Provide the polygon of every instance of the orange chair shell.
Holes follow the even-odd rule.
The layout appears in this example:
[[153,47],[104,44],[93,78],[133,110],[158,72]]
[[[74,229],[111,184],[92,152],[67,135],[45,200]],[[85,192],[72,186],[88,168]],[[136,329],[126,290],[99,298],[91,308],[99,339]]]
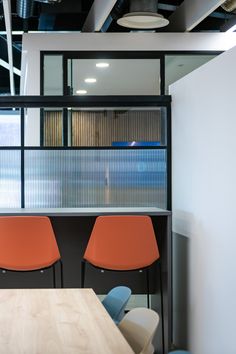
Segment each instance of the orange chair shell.
[[8,217],[0,217],[0,268],[19,271],[26,271],[44,268],[51,266],[61,258],[51,223],[48,217],[44,216],[10,216]]
[[84,255],[84,259],[96,266],[101,268],[113,270],[130,270],[141,269],[149,266],[156,261],[160,257],[155,235],[151,219],[149,216],[129,215],[116,215],[114,216],[99,216],[96,220]]

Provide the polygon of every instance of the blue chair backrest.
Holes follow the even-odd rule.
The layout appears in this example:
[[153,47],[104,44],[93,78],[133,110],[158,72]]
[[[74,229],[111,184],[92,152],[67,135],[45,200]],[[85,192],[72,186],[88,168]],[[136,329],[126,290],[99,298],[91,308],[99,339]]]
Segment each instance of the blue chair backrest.
[[124,312],[129,299],[131,295],[131,289],[125,286],[119,286],[110,290],[109,292],[103,300],[102,303],[106,309],[115,323],[118,324],[124,316],[125,312]]

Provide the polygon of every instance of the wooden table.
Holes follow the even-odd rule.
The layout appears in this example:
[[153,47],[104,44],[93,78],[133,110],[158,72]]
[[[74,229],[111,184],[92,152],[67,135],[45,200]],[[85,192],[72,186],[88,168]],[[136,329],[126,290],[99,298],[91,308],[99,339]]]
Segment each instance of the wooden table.
[[92,289],[0,289],[0,353],[11,354],[111,354],[134,354],[134,353],[102,305]]

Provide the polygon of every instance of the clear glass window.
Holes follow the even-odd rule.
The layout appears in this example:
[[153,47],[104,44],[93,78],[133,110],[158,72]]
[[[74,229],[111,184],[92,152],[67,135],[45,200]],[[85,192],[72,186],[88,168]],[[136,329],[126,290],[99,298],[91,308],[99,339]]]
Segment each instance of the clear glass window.
[[61,55],[45,55],[44,57],[43,68],[44,77],[43,84],[44,82],[43,90],[43,94],[46,95],[63,95],[63,56]]
[[71,95],[160,95],[160,59],[68,59],[68,85]]

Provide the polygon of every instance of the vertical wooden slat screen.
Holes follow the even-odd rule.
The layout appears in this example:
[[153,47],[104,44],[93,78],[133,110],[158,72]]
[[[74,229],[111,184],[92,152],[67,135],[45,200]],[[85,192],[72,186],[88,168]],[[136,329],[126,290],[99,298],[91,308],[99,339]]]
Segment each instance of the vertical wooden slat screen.
[[161,141],[161,113],[159,110],[153,111],[111,111],[100,112],[72,111],[72,146],[111,146],[113,141]]
[[62,124],[63,120],[63,115],[62,111],[44,111],[44,146],[62,146],[62,144],[63,138],[62,140],[63,126]]

